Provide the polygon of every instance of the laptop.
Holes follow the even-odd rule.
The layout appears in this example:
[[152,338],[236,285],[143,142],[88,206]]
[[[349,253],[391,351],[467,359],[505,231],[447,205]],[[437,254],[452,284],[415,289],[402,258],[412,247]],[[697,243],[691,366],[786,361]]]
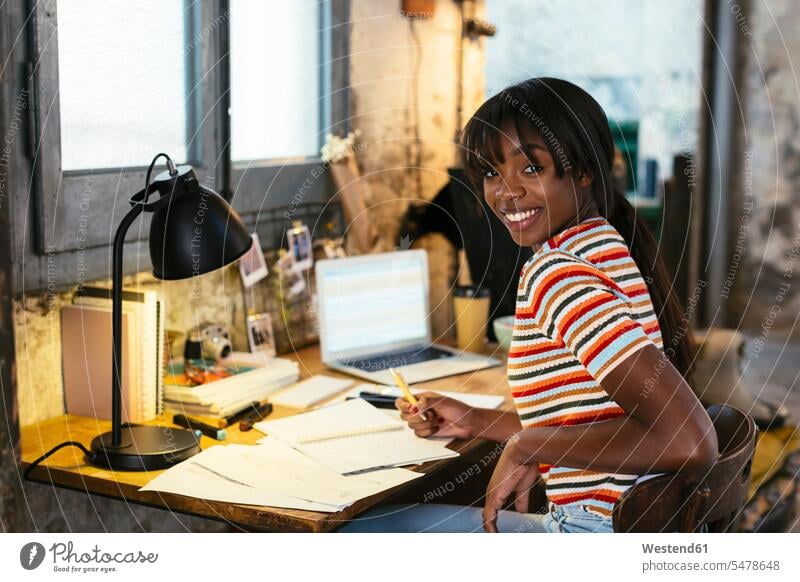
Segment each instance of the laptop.
[[378,384],[394,385],[389,367],[399,371],[410,384],[501,365],[497,359],[432,343],[429,309],[429,286],[427,254],[424,250],[406,250],[394,252],[318,261],[315,266],[320,330],[321,359],[326,366]]

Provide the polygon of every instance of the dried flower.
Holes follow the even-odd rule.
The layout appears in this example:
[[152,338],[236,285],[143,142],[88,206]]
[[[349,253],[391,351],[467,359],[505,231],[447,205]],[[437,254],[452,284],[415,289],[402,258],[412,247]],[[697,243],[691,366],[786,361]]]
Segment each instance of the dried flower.
[[321,158],[324,163],[336,163],[345,159],[350,153],[354,151],[355,139],[360,134],[359,130],[349,132],[345,138],[329,133],[327,134],[325,143],[321,149]]

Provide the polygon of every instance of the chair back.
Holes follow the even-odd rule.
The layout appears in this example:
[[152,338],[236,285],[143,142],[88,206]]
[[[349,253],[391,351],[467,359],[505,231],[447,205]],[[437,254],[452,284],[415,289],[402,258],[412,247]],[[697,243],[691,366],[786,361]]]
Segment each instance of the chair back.
[[745,503],[757,433],[757,428],[751,416],[732,406],[714,404],[707,409],[718,437],[719,458],[708,471],[680,471],[659,476],[637,484],[625,490],[615,504],[612,517],[615,532],[694,532],[701,531],[718,532],[733,531]]

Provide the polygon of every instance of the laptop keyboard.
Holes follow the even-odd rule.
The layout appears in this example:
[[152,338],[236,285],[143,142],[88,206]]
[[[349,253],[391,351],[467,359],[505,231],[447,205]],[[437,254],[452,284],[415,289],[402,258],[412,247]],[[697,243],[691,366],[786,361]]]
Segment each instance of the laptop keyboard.
[[425,348],[406,350],[379,355],[357,360],[341,362],[363,371],[379,371],[394,367],[395,368],[432,360],[451,358],[455,356],[453,353],[431,346]]

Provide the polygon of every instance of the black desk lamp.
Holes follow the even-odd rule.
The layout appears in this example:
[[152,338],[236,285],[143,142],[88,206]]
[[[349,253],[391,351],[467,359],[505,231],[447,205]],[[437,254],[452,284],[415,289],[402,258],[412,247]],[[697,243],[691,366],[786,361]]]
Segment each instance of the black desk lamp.
[[[115,236],[113,248],[113,269],[112,326],[113,330],[112,405],[112,431],[93,438],[89,460],[96,465],[115,470],[154,470],[166,468],[200,452],[199,439],[192,431],[158,426],[122,426],[120,372],[122,368],[122,291],[123,249],[125,236],[133,221],[143,212],[152,212],[149,247],[155,277],[164,280],[186,279],[218,269],[241,258],[251,247],[252,239],[238,215],[222,197],[199,183],[192,167],[187,165],[176,167],[168,155],[161,153],[154,158],[147,171],[145,188],[130,198],[132,208],[120,223]],[[160,156],[166,159],[167,170],[150,182],[152,170]],[[150,203],[149,196],[157,191],[160,198]]]

